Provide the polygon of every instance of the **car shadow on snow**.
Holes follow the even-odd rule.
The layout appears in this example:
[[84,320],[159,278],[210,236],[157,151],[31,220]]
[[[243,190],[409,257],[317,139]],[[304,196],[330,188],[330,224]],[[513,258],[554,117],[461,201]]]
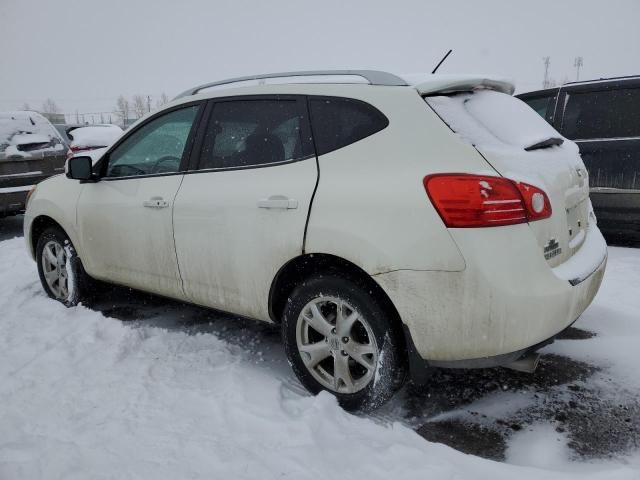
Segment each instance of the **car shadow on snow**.
[[[624,393],[599,367],[558,355],[544,354],[535,374],[525,374],[501,368],[470,370],[437,370],[423,388],[408,383],[388,405],[368,416],[375,421],[384,423],[399,422],[414,429],[427,440],[446,444],[460,451],[495,460],[504,460],[509,439],[515,433],[542,423],[549,424],[568,437],[570,447],[576,459],[611,458],[640,447],[640,404],[633,393]],[[284,385],[299,393],[305,394],[287,365],[277,326],[236,317],[228,314],[163,298],[126,288],[104,286],[87,303],[87,307],[100,311],[106,316],[129,322],[134,326],[147,326],[179,331],[189,334],[212,334],[226,341],[248,360],[263,365],[282,379]],[[570,328],[557,339],[578,341],[590,338],[595,334],[578,328]]]

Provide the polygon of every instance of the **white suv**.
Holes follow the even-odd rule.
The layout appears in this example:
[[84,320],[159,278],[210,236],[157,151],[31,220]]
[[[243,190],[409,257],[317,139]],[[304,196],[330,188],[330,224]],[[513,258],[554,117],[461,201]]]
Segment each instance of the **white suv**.
[[[415,381],[425,381],[431,367],[478,367],[503,366],[532,371],[537,357],[531,353],[573,323],[592,301],[602,280],[608,253],[590,206],[587,174],[575,144],[565,139],[521,101],[511,96],[514,87],[508,82],[472,76],[432,76],[414,86],[391,74],[369,71],[280,73],[218,82],[195,88],[133,126],[93,166],[89,156],[70,159],[66,174],[40,183],[31,195],[24,223],[25,236],[47,294],[71,307],[83,299],[91,278],[107,281],[281,325],[286,352],[296,375],[311,392],[331,391],[346,409],[373,409],[389,398],[409,373]],[[287,83],[264,82],[275,77],[288,77]],[[252,86],[238,84],[246,79],[261,81]]]

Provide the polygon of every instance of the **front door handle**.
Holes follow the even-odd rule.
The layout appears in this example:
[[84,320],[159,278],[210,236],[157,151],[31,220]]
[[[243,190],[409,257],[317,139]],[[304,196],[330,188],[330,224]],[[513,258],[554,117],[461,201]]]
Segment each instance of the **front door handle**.
[[257,204],[259,208],[274,209],[283,209],[285,210],[298,208],[298,201],[281,195],[275,195],[265,199],[259,200]]
[[159,209],[168,207],[169,206],[169,202],[165,201],[162,197],[153,197],[143,202],[143,206],[149,208]]

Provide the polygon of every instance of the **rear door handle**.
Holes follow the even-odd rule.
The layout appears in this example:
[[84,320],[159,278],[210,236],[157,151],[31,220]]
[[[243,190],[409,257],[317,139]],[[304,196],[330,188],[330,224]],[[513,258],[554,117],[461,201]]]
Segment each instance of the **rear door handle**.
[[259,200],[257,204],[259,208],[274,209],[283,209],[285,210],[298,208],[298,201],[281,195],[275,195],[265,199]]
[[165,201],[162,197],[153,197],[143,202],[143,206],[149,208],[159,209],[168,207],[169,206],[169,202]]

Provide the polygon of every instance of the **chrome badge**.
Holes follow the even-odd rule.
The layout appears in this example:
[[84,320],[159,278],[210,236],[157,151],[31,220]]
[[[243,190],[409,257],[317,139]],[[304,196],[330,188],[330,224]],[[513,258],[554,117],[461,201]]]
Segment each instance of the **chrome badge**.
[[562,250],[558,242],[555,238],[551,238],[544,247],[544,256],[546,260],[553,258],[558,255],[562,252]]

